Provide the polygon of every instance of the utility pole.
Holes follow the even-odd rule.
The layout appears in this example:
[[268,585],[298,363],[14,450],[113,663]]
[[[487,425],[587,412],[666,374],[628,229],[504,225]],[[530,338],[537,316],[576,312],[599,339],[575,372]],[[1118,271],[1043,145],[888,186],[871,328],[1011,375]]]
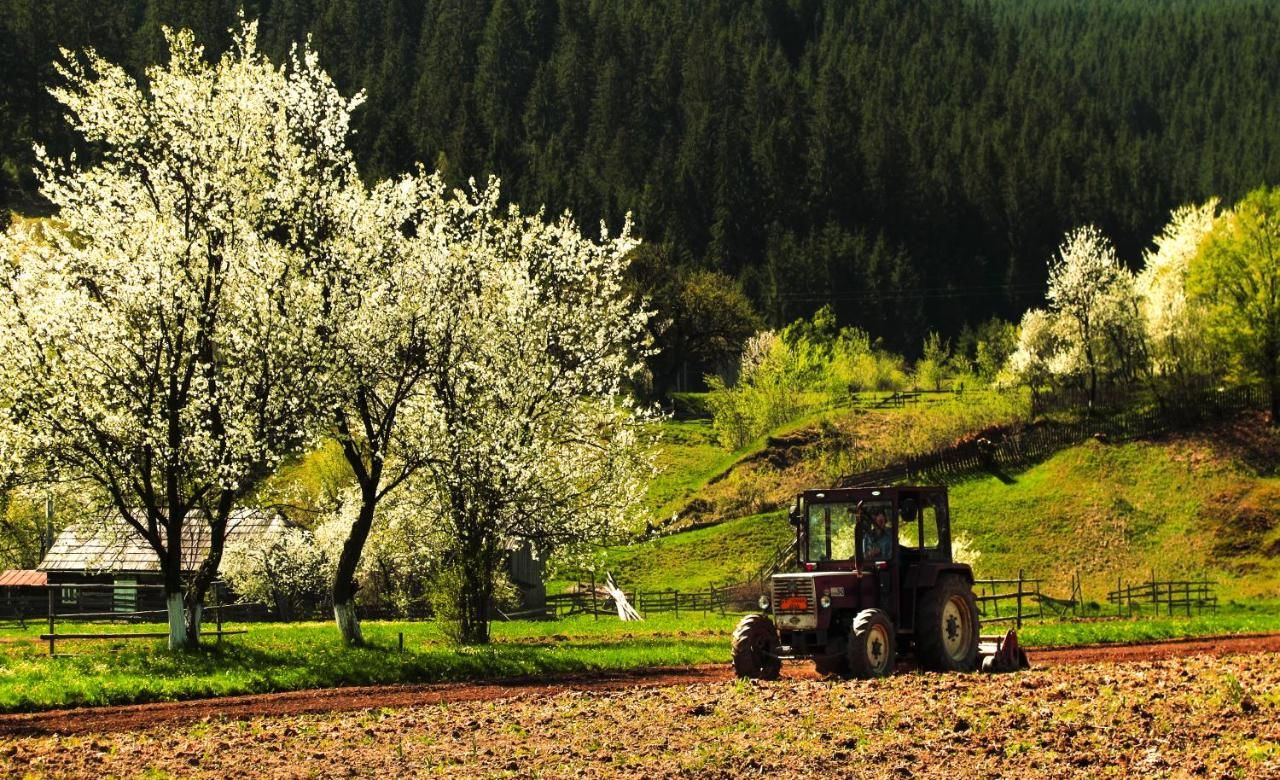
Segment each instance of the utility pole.
[[46,492],[45,513],[45,526],[41,535],[41,561],[47,555],[53,544],[53,518],[54,504],[51,490]]

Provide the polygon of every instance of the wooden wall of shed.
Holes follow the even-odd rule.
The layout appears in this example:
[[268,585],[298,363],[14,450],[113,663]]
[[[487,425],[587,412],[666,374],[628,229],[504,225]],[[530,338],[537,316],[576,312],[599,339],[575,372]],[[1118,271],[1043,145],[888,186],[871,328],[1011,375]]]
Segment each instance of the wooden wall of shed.
[[39,586],[8,586],[0,588],[0,619],[27,619],[38,618],[47,614],[47,599],[46,588]]
[[[49,571],[48,576],[49,586],[55,588],[55,610],[57,614],[125,612],[163,612],[165,608],[164,590],[154,587],[140,588],[133,592],[131,601],[123,585],[131,578],[139,585],[163,585],[163,580],[157,572],[118,572],[86,574],[82,573]],[[116,585],[116,588],[61,588],[62,585]],[[153,616],[155,620],[164,620],[164,616],[160,614]]]

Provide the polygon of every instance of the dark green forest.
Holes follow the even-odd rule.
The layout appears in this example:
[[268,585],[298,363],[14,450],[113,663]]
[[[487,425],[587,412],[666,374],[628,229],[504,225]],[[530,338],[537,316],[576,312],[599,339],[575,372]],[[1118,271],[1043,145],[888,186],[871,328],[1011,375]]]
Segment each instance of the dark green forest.
[[[246,16],[260,19],[262,48],[277,62],[307,34],[343,92],[367,91],[352,141],[366,177],[388,176],[421,161],[459,183],[496,173],[508,197],[553,211],[570,209],[585,226],[603,220],[616,230],[629,210],[646,245],[643,281],[659,300],[676,298],[682,280],[716,270],[737,280],[766,324],[782,324],[832,303],[840,323],[861,326],[892,349],[915,354],[928,331],[954,332],[995,315],[1013,319],[1042,296],[1047,261],[1067,228],[1097,222],[1132,264],[1176,205],[1216,195],[1232,200],[1261,184],[1280,180],[1280,12],[1271,0],[849,0],[243,0]],[[31,173],[33,140],[65,152],[71,137],[48,93],[58,47],[95,49],[138,70],[163,56],[162,25],[192,27],[215,55],[227,43],[241,0],[0,0],[0,184],[7,209],[40,212]]]

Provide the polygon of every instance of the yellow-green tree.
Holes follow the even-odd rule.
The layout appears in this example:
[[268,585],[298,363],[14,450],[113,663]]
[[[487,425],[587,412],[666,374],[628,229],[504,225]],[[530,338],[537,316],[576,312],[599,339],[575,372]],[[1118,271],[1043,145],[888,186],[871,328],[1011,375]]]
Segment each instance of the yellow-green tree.
[[1219,353],[1224,355],[1240,377],[1261,379],[1269,390],[1272,425],[1280,424],[1280,188],[1262,188],[1251,193],[1216,221],[1211,232],[1191,266],[1188,282],[1189,295],[1204,305],[1207,315],[1204,322],[1206,337]]

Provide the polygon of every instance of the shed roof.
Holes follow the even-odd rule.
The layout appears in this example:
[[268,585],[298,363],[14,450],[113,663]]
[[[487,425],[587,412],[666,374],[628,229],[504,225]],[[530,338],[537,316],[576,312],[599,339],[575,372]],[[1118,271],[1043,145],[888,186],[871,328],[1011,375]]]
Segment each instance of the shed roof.
[[[114,512],[62,530],[37,568],[43,572],[159,572],[160,567],[157,555],[143,538],[116,513]],[[228,518],[227,542],[279,532],[290,524],[282,515],[251,508],[236,508]],[[182,544],[183,571],[194,572],[210,550],[210,530],[201,515],[193,515],[184,526]]]
[[5,570],[0,575],[0,587],[43,587],[47,585],[47,576],[43,571],[29,570]]

